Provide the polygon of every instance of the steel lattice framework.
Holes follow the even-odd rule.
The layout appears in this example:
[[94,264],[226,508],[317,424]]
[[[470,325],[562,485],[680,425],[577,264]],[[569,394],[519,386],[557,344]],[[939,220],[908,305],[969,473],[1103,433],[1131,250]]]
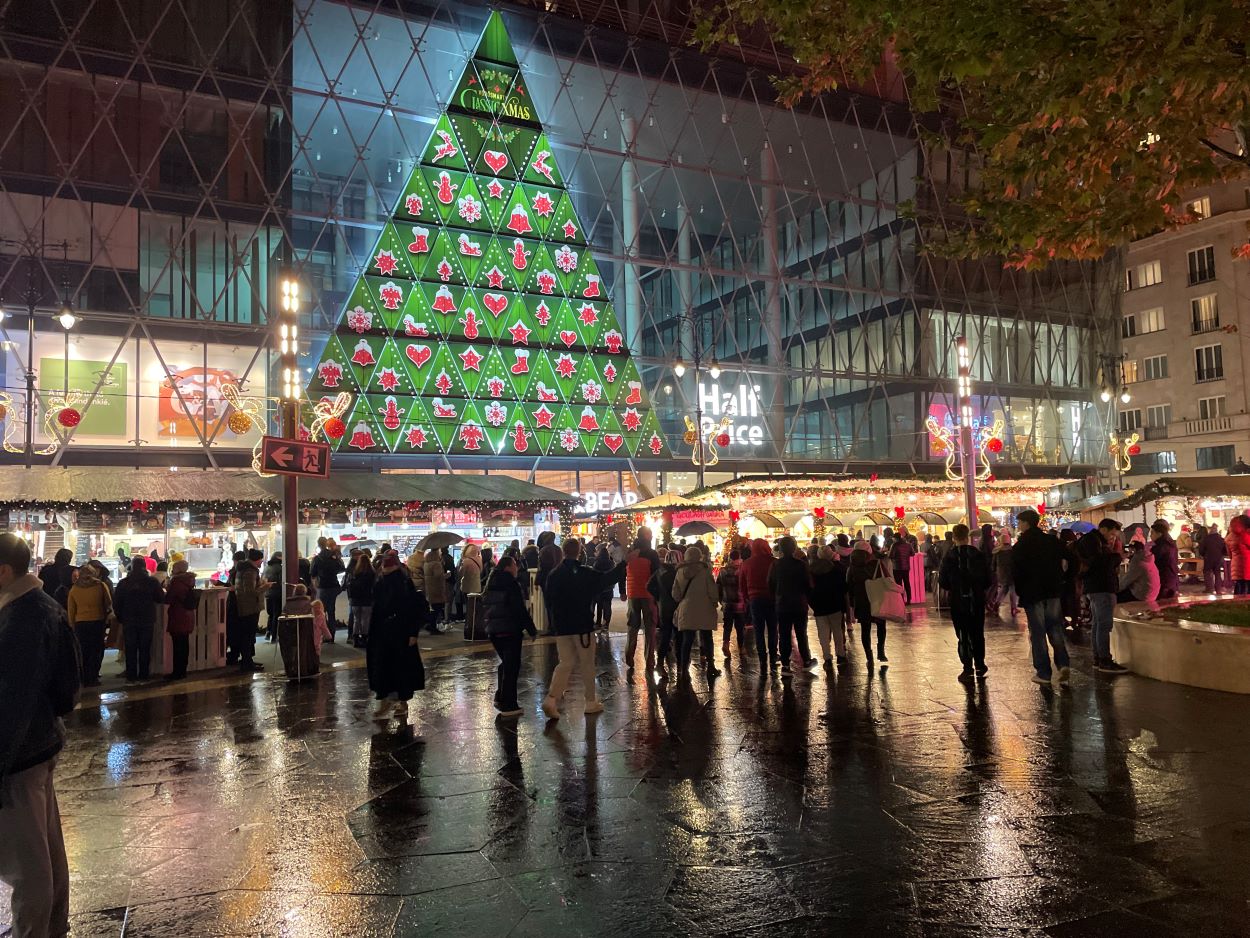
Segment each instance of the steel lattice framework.
[[[559,4],[503,9],[541,124],[546,128],[669,445],[689,467],[684,418],[697,412],[712,424],[727,416],[733,429],[720,468],[744,471],[861,468],[939,472],[925,420],[946,421],[953,410],[954,338],[968,335],[981,415],[1006,427],[997,470],[1047,475],[1090,472],[1108,462],[1104,422],[1093,402],[1098,356],[1112,349],[1113,279],[1102,265],[1056,265],[1041,273],[1006,271],[998,262],[942,261],[923,250],[934,234],[965,223],[951,199],[975,181],[975,155],[934,149],[923,140],[902,83],[885,74],[873,89],[849,89],[791,109],[778,106],[768,74],[787,64],[768,44],[712,58],[690,49],[686,19],[665,2],[623,13],[619,5]],[[4,389],[21,398],[28,360],[34,362],[42,392],[80,381],[90,402],[83,425],[49,458],[57,462],[168,462],[168,446],[182,445],[187,464],[240,464],[252,445],[231,433],[214,389],[228,373],[256,397],[266,397],[273,365],[268,321],[277,270],[289,267],[310,291],[303,365],[314,363],[482,29],[489,9],[458,3],[247,2],[138,4],[121,0],[0,1],[0,90],[10,118],[0,128],[0,295],[6,307]],[[69,339],[45,316],[68,297],[86,316]],[[25,309],[37,310],[37,356],[27,354]],[[391,465],[425,465],[421,457],[357,457]],[[110,421],[90,416],[101,404],[114,407]]]

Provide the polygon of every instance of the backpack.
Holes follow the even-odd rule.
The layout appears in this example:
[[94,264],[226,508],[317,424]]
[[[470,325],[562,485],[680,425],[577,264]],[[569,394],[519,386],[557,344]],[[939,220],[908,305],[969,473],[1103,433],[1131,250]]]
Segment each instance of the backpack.
[[56,628],[56,644],[50,677],[49,694],[56,716],[64,716],[72,711],[77,704],[81,685],[82,656],[78,640],[63,614],[59,619]]

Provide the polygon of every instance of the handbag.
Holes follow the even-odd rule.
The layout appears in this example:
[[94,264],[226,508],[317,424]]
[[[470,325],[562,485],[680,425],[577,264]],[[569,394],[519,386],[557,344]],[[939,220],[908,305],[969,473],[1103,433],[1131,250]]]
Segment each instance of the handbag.
[[872,617],[898,623],[907,621],[907,617],[903,587],[891,578],[883,575],[881,562],[878,562],[874,576],[864,584],[869,599]]

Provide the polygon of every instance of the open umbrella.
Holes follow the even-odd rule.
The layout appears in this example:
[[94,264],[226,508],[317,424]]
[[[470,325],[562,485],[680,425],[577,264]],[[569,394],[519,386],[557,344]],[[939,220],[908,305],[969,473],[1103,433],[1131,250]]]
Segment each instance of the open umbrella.
[[714,525],[706,521],[700,520],[693,520],[685,523],[675,530],[674,534],[681,537],[694,536],[705,534],[715,533],[716,529]]
[[1061,530],[1070,530],[1078,534],[1084,534],[1095,529],[1095,525],[1091,522],[1083,520],[1077,520],[1064,523],[1061,527]]
[[439,549],[461,542],[464,538],[455,532],[447,531],[437,531],[428,534],[419,541],[416,549],[421,550]]

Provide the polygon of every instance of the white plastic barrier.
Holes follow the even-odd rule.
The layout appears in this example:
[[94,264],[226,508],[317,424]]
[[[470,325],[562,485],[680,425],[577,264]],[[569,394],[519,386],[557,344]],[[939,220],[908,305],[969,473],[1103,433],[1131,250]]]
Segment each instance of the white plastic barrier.
[[[225,666],[226,643],[226,602],[229,590],[205,588],[201,590],[195,616],[195,628],[189,638],[188,672],[221,668]],[[172,653],[172,640],[167,631],[168,606],[161,606],[158,611],[157,631],[153,637],[150,666],[152,675],[168,675],[173,670]]]

